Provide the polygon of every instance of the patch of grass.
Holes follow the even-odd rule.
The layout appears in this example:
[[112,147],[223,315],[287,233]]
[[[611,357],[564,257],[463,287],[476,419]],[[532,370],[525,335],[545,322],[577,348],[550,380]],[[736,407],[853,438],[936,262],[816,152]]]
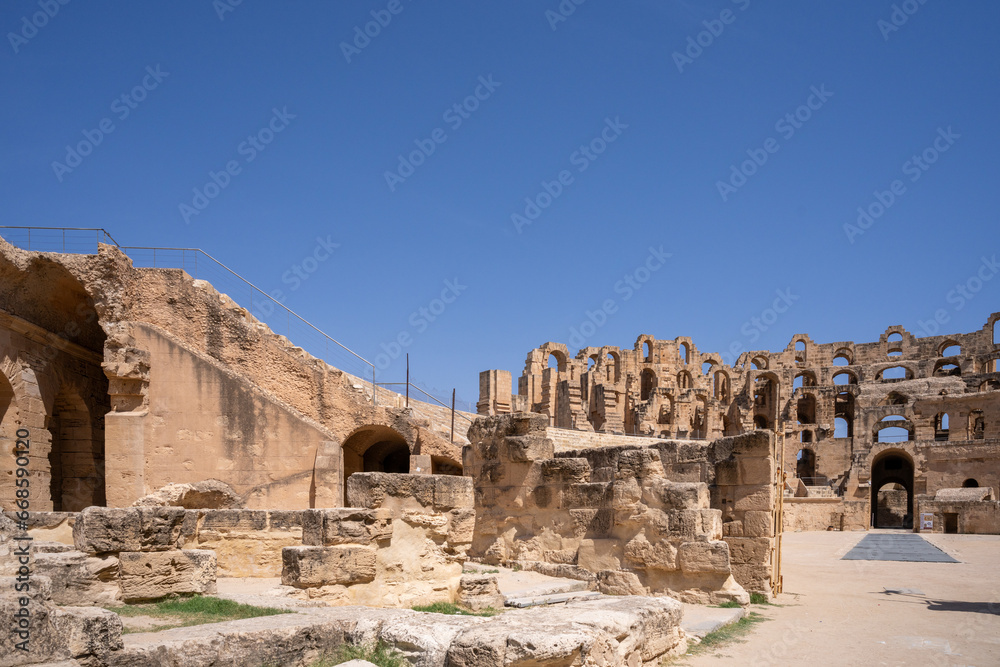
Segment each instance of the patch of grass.
[[491,608],[478,612],[473,612],[465,609],[453,603],[441,602],[437,602],[429,605],[417,606],[411,607],[415,611],[429,613],[434,613],[452,615],[482,616],[487,617],[494,616],[502,612]]
[[126,629],[123,633],[158,631],[173,628],[289,613],[295,613],[290,610],[254,606],[209,596],[197,596],[191,597],[170,599],[154,603],[126,605],[106,608],[122,617],[136,617],[141,616],[165,620],[164,624],[148,629]]
[[465,573],[476,574],[495,574],[499,573],[499,570],[494,568],[490,569],[484,569],[480,570],[475,568],[468,568]]
[[753,626],[769,619],[755,612],[752,612],[735,623],[723,627],[706,635],[699,644],[689,649],[688,655],[696,655],[718,647],[727,643],[740,640],[752,630]]
[[756,592],[750,592],[750,600],[751,604],[768,605],[772,604],[766,595],[762,593]]
[[741,606],[737,601],[733,600],[729,600],[719,604],[720,605],[714,605],[719,608],[740,608]]
[[376,645],[343,645],[332,655],[324,658],[312,665],[312,667],[329,667],[353,660],[365,660],[381,667],[411,667],[409,663],[400,652],[380,640]]

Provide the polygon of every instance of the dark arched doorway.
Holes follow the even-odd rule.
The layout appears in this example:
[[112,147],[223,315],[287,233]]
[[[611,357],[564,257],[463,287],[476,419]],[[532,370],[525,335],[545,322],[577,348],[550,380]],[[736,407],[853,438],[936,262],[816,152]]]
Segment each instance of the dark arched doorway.
[[75,390],[64,387],[55,397],[49,427],[51,435],[51,448],[49,453],[50,493],[54,511],[76,512],[90,506],[105,506],[105,487],[103,433],[96,433],[90,412],[83,400]]
[[879,455],[872,464],[871,488],[871,516],[873,528],[898,528],[913,529],[913,492],[914,468],[912,460],[905,452],[891,451]]
[[374,425],[361,428],[353,433],[343,444],[344,481],[356,472],[409,473],[410,450],[404,437],[392,428]]

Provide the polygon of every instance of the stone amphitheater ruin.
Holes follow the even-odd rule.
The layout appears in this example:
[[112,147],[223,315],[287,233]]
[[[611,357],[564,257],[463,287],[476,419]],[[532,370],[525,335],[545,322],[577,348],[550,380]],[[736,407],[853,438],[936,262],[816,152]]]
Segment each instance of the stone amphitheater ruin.
[[[686,338],[662,340],[640,335],[633,348],[586,347],[573,356],[563,344],[548,343],[530,352],[515,394],[508,370],[482,372],[477,416],[418,401],[331,366],[270,329],[243,306],[180,268],[140,268],[115,244],[100,244],[96,255],[29,251],[0,239],[0,544],[0,608],[5,619],[29,609],[31,652],[14,648],[26,636],[13,631],[0,639],[0,665],[306,665],[341,645],[383,640],[416,665],[653,665],[684,650],[695,637],[683,629],[682,604],[749,604],[751,592],[768,598],[781,588],[779,568],[782,531],[845,531],[894,526],[918,531],[1000,534],[1000,344],[996,312],[978,332],[918,338],[894,325],[874,343],[819,343],[797,334],[783,352],[747,351],[731,366]],[[123,620],[106,606],[222,591],[295,610],[294,614],[122,636]],[[496,572],[574,584],[527,600],[503,592]],[[455,601],[470,609],[530,606],[493,617],[424,615],[410,606]],[[31,591],[13,593],[30,570]]]

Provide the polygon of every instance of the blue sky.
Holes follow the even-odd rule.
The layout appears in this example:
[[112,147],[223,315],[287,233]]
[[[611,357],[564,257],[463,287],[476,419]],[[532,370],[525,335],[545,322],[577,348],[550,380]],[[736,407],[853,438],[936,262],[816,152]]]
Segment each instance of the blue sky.
[[[997,122],[1000,5],[989,2],[689,2],[513,1],[489,3],[194,1],[171,3],[98,3],[16,0],[0,9],[3,91],[0,195],[6,225],[105,227],[124,245],[201,247],[267,291],[280,290],[284,303],[373,362],[383,353],[380,381],[402,380],[405,370],[391,343],[403,335],[416,381],[475,403],[480,370],[505,367],[518,376],[528,350],[550,340],[568,342],[589,316],[600,323],[582,343],[630,347],[642,332],[666,338],[689,334],[701,351],[784,348],[794,333],[808,332],[816,342],[874,340],[892,323],[915,331],[943,312],[942,331],[974,331],[1000,306],[996,206],[1000,126]],[[66,151],[83,143],[86,155],[76,160]],[[858,226],[859,207],[873,215]]]

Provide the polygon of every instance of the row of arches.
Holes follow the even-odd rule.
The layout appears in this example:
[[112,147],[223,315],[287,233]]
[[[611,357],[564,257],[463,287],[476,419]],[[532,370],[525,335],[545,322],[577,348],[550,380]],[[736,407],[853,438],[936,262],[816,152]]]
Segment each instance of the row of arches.
[[[77,388],[64,383],[57,392],[44,418],[44,429],[49,437],[45,437],[33,428],[29,470],[48,473],[49,480],[41,502],[50,501],[53,511],[76,512],[93,505],[106,506],[103,415],[94,415]],[[17,430],[25,424],[12,383],[4,374],[0,374],[0,441],[13,444]],[[13,475],[13,447],[3,452],[4,472]],[[14,486],[12,482],[6,487],[13,493]]]

